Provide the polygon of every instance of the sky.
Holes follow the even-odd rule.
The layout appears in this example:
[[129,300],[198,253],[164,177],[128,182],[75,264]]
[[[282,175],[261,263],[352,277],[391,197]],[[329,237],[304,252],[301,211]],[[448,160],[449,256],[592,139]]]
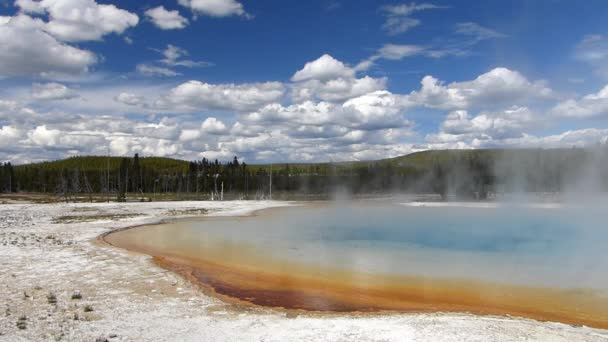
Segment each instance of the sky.
[[0,0],[0,162],[24,163],[58,159],[76,155],[161,156],[191,160],[208,159],[230,160],[235,156],[249,163],[282,162],[324,162],[388,158],[428,149],[585,147],[608,143],[608,2],[602,0],[438,1],[422,2],[371,0],[170,0],[166,1],[36,0]]

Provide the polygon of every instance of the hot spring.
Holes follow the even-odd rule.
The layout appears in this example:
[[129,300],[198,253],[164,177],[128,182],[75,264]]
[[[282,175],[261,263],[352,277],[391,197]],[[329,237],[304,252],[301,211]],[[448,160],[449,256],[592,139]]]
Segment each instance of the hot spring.
[[353,202],[333,205],[317,204],[268,210],[249,217],[209,218],[173,222],[118,231],[105,237],[109,244],[154,256],[157,263],[186,277],[212,293],[227,300],[277,308],[337,312],[468,312],[478,314],[507,315],[608,328],[608,229],[598,218],[605,214],[602,210],[571,206],[489,205],[485,206],[426,206],[379,202]]

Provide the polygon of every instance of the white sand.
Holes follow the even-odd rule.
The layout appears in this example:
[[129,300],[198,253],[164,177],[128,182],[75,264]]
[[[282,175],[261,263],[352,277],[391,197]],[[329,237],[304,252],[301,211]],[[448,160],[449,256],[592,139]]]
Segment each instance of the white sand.
[[[171,211],[202,208],[211,209],[210,215],[242,215],[258,209],[289,204],[284,202],[182,202],[110,204],[9,204],[0,206],[0,341],[94,341],[100,337],[113,341],[431,341],[512,341],[531,340],[554,341],[608,341],[608,331],[518,319],[476,316],[464,314],[403,314],[354,317],[339,315],[322,317],[305,314],[290,319],[283,313],[267,309],[241,309],[207,296],[183,279],[154,265],[148,256],[131,253],[95,242],[95,237],[112,229],[153,222],[174,215]],[[65,215],[83,216],[101,214],[138,214],[134,217],[89,222],[53,223],[53,219]],[[27,315],[26,330],[18,329],[16,323],[21,315]],[[74,290],[79,290],[84,298],[76,301],[70,298]],[[57,305],[48,304],[49,291],[57,296]],[[92,305],[93,312],[84,312],[85,305]]]

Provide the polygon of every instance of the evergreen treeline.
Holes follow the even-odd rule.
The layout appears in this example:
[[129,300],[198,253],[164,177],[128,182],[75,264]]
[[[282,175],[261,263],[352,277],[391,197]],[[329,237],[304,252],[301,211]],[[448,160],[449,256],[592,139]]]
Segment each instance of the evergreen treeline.
[[449,194],[480,199],[502,192],[558,192],[586,186],[585,190],[604,191],[608,189],[608,150],[605,146],[592,149],[466,150],[427,151],[396,158],[367,162],[299,164],[249,165],[236,159],[226,163],[204,159],[190,162],[166,158],[149,157],[141,158],[136,154],[133,158],[105,157],[75,157],[53,162],[13,166],[9,163],[0,165],[0,192],[32,192],[53,193],[65,196],[83,196],[95,194],[107,194],[123,201],[128,194],[144,195],[151,194],[195,194],[198,199],[237,198],[250,199],[269,198],[272,181],[272,192],[275,198],[287,195],[306,195],[325,196],[337,191],[344,191],[356,194],[372,194],[394,192],[435,193],[444,197]]

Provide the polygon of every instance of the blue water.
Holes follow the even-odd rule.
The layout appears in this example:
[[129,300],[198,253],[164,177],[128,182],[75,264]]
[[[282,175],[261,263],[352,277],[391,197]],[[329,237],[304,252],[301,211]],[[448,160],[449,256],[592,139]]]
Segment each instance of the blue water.
[[603,220],[603,208],[566,207],[562,208],[536,208],[508,205],[497,208],[443,207],[415,207],[389,203],[346,203],[336,205],[279,209],[270,214],[246,218],[226,218],[184,222],[167,229],[159,226],[156,233],[147,232],[144,242],[176,253],[220,255],[224,258],[242,258],[244,254],[257,257],[254,260],[283,261],[322,268],[335,268],[349,271],[406,276],[426,276],[436,278],[462,278],[513,284],[570,288],[608,289],[608,227]]

